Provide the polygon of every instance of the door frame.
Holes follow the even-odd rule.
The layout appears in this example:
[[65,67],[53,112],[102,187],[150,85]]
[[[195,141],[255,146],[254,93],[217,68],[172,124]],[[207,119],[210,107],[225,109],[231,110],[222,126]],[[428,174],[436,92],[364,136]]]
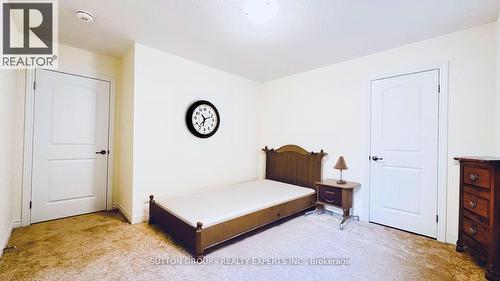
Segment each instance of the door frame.
[[389,78],[419,73],[434,70],[438,70],[440,90],[438,96],[438,177],[437,181],[438,185],[437,196],[437,214],[439,218],[437,224],[437,229],[436,240],[443,242],[453,243],[456,241],[447,241],[447,185],[448,163],[448,98],[449,62],[445,62],[440,64],[433,64],[420,67],[414,69],[383,74],[373,76],[368,82],[367,125],[367,134],[368,138],[366,152],[366,159],[368,159],[365,168],[366,181],[367,185],[363,187],[364,193],[363,199],[364,203],[363,206],[364,212],[363,216],[365,221],[370,221],[370,189],[371,181],[370,168],[371,162],[368,157],[371,155],[371,107],[372,102],[371,95],[372,91],[371,86],[373,81]]
[[[31,214],[30,203],[32,200],[32,180],[33,158],[33,142],[34,120],[34,95],[35,91],[34,86],[36,72],[34,69],[26,70],[25,77],[25,110],[24,131],[23,176],[22,184],[21,223],[22,227],[31,225]],[[82,73],[78,71],[50,70],[46,69],[39,69],[37,70],[49,71],[86,78],[108,82],[110,83],[108,131],[108,146],[110,153],[108,154],[107,171],[106,204],[106,210],[112,210],[113,186],[114,148],[115,122],[116,81],[115,77],[91,73]]]

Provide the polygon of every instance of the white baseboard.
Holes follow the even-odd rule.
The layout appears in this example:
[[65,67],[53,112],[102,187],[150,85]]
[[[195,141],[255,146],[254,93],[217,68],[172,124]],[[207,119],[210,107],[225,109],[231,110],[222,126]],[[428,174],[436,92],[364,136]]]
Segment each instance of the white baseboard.
[[445,242],[449,244],[456,244],[456,243],[458,239],[458,235],[456,234],[452,234],[448,233],[446,236],[446,238]]
[[118,203],[113,203],[112,206],[113,209],[117,209],[125,218],[128,222],[132,224],[132,218],[130,214]]
[[13,226],[14,230],[16,228],[22,227],[22,221],[20,220],[17,220],[13,221]]
[[13,223],[11,223],[7,231],[4,236],[0,245],[0,258],[2,257],[3,253],[3,249],[7,247],[9,241],[12,233],[13,227]]
[[133,217],[118,203],[113,203],[112,206],[112,208],[118,210],[125,218],[130,224],[134,224],[141,223],[147,221],[148,221],[149,218],[146,216],[141,216]]
[[136,216],[138,217],[134,217],[132,221],[132,224],[136,224],[148,221],[150,219],[146,216]]

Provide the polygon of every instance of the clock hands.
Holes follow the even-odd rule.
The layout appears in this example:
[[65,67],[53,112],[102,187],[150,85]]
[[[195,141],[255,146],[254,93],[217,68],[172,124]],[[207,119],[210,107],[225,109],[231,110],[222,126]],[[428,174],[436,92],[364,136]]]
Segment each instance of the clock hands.
[[211,119],[213,118],[211,117],[205,117],[202,113],[201,116],[203,119],[203,120],[199,125],[198,129],[202,129],[200,128],[204,127],[206,120]]
[[[205,126],[206,120],[211,119],[215,121],[214,117],[213,116],[205,117],[201,112],[200,116],[203,120],[198,124],[197,122],[198,127],[197,131],[199,131],[203,128],[205,128]],[[210,126],[209,124],[208,128],[209,132],[211,128],[209,127],[214,127],[214,124],[213,124]],[[205,131],[207,130],[205,129],[204,129]]]
[[202,124],[201,122],[202,126],[204,124],[206,120],[211,119],[213,119],[213,117],[205,117],[202,113],[201,115],[203,119]]
[[202,123],[201,123],[200,127],[203,126],[204,126],[205,122],[208,118],[206,118],[202,113],[201,115],[203,119]]
[[204,122],[206,120],[214,118],[212,117],[205,117],[203,114],[201,115],[204,120],[202,121]]

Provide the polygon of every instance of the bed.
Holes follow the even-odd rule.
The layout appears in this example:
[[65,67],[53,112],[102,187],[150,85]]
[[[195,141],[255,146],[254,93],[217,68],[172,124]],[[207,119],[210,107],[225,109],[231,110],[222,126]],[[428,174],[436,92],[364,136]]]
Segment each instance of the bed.
[[316,204],[316,194],[314,182],[321,180],[321,166],[322,159],[326,154],[322,150],[318,153],[307,151],[297,145],[287,145],[277,149],[263,149],[266,154],[266,174],[265,179],[227,186],[202,190],[197,192],[171,198],[155,198],[150,194],[149,209],[149,223],[159,227],[185,248],[197,259],[202,259],[205,251],[214,246],[248,232],[298,213],[314,208]]

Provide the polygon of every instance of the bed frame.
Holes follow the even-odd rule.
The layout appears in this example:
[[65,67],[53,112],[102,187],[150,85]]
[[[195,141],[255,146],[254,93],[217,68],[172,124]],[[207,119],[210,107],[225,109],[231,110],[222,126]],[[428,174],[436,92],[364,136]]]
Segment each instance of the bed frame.
[[[153,224],[159,227],[168,234],[177,242],[183,246],[197,259],[202,259],[205,250],[226,241],[289,216],[308,210],[316,205],[316,194],[308,196],[274,206],[204,228],[202,222],[197,222],[196,228],[187,223],[159,205],[155,203],[154,196],[150,194],[149,209],[149,224]],[[266,147],[262,150],[266,153],[266,179],[268,179],[315,189],[314,182],[321,180],[321,166],[322,158],[327,154],[322,151],[318,153],[308,152],[297,145],[287,145],[275,150]]]

